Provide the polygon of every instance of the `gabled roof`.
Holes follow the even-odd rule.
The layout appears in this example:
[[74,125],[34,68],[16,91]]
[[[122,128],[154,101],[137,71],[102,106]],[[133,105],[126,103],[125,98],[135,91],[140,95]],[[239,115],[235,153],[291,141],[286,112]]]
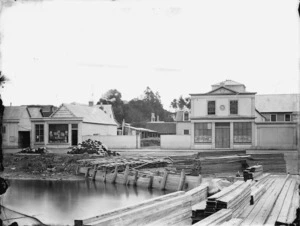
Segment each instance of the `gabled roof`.
[[255,92],[238,92],[229,88],[224,86],[219,86],[221,87],[218,87],[206,93],[192,94],[189,95],[194,96],[201,96],[218,95],[254,95],[257,93]]
[[82,118],[83,122],[101,124],[113,125],[117,125],[112,114],[111,114],[107,111],[105,109],[101,109],[99,105],[92,106],[76,104],[63,104],[49,117],[54,118],[64,118],[75,117]]
[[269,94],[265,95],[256,95],[255,103],[256,109],[262,113],[267,112],[299,112],[300,95],[298,94]]
[[24,112],[27,112],[27,107],[25,106],[5,106],[3,118],[3,120],[20,120],[23,116]]
[[146,124],[146,128],[152,130],[156,131],[160,134],[176,134],[176,123],[174,122],[149,122]]

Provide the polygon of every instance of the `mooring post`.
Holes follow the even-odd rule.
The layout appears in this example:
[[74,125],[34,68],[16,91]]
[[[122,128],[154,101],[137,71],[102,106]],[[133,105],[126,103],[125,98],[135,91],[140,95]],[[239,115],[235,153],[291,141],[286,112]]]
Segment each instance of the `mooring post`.
[[115,169],[113,176],[112,181],[111,183],[115,183],[117,177],[118,169],[118,164],[117,166],[116,164]]
[[93,181],[95,181],[95,177],[97,173],[98,166],[97,163],[94,167],[92,178]]
[[148,189],[151,189],[153,184],[153,180],[154,176],[152,175],[149,176],[150,178],[148,186]]
[[89,172],[91,168],[89,168],[91,167],[87,168],[87,170],[85,174],[85,178],[88,178],[89,176]]
[[168,172],[165,168],[164,173],[161,183],[160,189],[163,190],[165,189],[165,187],[168,175]]
[[124,180],[123,184],[127,185],[128,178],[129,172],[129,165],[127,164],[125,169],[124,176]]
[[182,168],[181,175],[179,183],[177,191],[178,190],[179,191],[183,190],[184,185],[185,181],[185,170],[183,169]]
[[136,170],[134,173],[133,187],[134,186],[138,185],[137,184],[138,175],[138,171]]

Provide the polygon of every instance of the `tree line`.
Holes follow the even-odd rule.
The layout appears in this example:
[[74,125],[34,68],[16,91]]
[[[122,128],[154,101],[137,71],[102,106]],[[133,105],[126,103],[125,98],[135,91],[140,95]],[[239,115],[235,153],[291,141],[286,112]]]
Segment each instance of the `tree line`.
[[[153,92],[148,86],[141,97],[132,99],[133,100],[127,101],[123,100],[121,92],[116,89],[111,89],[106,92],[99,100],[96,104],[108,104],[112,105],[112,106],[116,120],[121,124],[124,119],[126,123],[130,123],[134,126],[139,127],[144,127],[146,123],[150,121],[151,117],[151,113],[154,113],[156,117],[159,116],[159,120],[162,121],[169,122],[174,121],[172,117],[172,113],[164,109],[161,102],[161,98],[158,92]],[[190,99],[181,96],[177,99],[173,100],[170,106],[176,110],[181,109],[185,106],[190,108]]]

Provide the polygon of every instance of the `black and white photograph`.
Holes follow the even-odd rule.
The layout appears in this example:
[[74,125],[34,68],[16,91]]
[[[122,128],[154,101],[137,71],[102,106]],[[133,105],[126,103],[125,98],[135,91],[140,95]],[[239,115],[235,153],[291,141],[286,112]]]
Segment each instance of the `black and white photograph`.
[[0,0],[0,226],[188,226],[277,226],[281,225],[300,226],[300,200],[299,195],[300,175],[300,49],[299,45],[300,9],[298,0]]

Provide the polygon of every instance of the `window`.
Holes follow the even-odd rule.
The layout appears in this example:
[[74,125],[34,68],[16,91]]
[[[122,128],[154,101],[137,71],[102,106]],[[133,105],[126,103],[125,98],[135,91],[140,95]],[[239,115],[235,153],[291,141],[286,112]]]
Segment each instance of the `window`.
[[189,135],[189,130],[184,130],[184,135]]
[[49,124],[49,143],[68,143],[68,124]]
[[35,127],[35,141],[38,142],[44,142],[44,125],[42,124],[36,124]]
[[271,121],[277,121],[277,119],[276,114],[271,114]]
[[234,143],[252,143],[252,126],[251,122],[235,122],[234,125]]
[[210,123],[195,123],[195,132],[194,139],[195,143],[211,143],[212,141],[212,124]]
[[184,114],[184,121],[188,121],[189,119],[189,114],[190,113],[186,112]]
[[2,133],[5,134],[6,132],[6,126],[2,126]]
[[230,114],[238,114],[238,101],[236,100],[232,100],[234,101],[230,101]]
[[289,114],[285,114],[285,121],[291,121],[291,115]]
[[208,101],[208,115],[215,115],[215,101]]

